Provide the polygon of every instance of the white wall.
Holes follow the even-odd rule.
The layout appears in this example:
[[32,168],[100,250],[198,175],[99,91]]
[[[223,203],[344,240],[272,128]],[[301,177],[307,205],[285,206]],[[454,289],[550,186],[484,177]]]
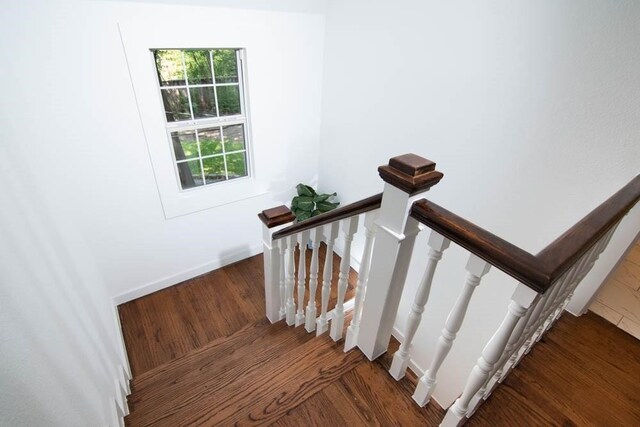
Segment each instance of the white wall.
[[194,6],[221,7],[246,9],[263,10],[290,12],[321,13],[326,12],[327,0],[126,0],[130,2],[177,5]]
[[[4,63],[0,70],[3,97],[0,154],[2,161],[2,279],[1,310],[3,396],[0,402],[0,425],[104,425],[111,421],[109,407],[119,360],[112,297],[120,302],[261,251],[261,235],[257,212],[288,200],[296,183],[317,180],[324,17],[320,14],[243,10],[235,11],[214,8],[63,0],[14,2],[4,5],[0,25]],[[188,25],[190,21],[207,19],[212,24],[231,17],[240,24],[251,22],[251,37],[269,42],[280,53],[279,61],[266,61],[262,52],[248,57],[249,69],[257,78],[249,82],[252,106],[262,111],[272,100],[280,107],[253,119],[254,153],[265,165],[256,176],[269,191],[262,196],[168,220],[164,217],[136,106],[117,24],[120,20]]]
[[[320,189],[339,193],[344,201],[353,201],[380,191],[382,185],[375,169],[393,156],[411,151],[434,160],[446,177],[426,196],[450,210],[534,253],[541,249],[640,172],[640,42],[640,3],[632,1],[462,1],[446,2],[401,0],[396,2],[347,0],[330,2],[327,14],[320,173]],[[451,360],[443,365],[444,374],[455,376],[453,387],[440,386],[435,398],[444,405],[451,403],[488,336],[504,314],[503,309],[515,284],[502,273],[491,271],[477,292],[458,339],[471,343],[463,350],[454,346]],[[432,346],[464,278],[464,253],[452,247],[439,268],[425,321],[415,341],[414,355],[421,366],[430,361]],[[422,233],[396,325],[402,330],[419,275],[426,261],[426,233]],[[636,233],[627,233],[613,242],[610,250],[619,255]],[[640,214],[637,209],[626,220],[625,230],[640,228]],[[598,268],[609,270],[613,261],[607,258]]]
[[[48,168],[47,180],[41,186],[52,187],[70,215],[74,215],[74,224],[86,238],[111,296],[125,294],[138,287],[198,269],[206,269],[222,261],[254,252],[260,248],[260,226],[255,214],[261,210],[287,200],[298,181],[315,181],[317,168],[322,60],[323,16],[318,14],[242,11],[143,4],[81,2],[77,4],[60,3],[45,11],[45,6],[19,8],[5,32],[20,41],[9,54],[16,58],[11,65],[21,86],[8,87],[9,94],[29,105],[22,111],[11,110],[12,121],[21,121],[5,140],[32,139],[32,146],[23,148],[25,158],[36,150],[38,154],[30,166]],[[254,156],[267,166],[259,177],[270,192],[264,196],[169,220],[164,219],[138,115],[117,26],[118,20],[188,23],[192,18],[216,20],[233,14],[235,20],[257,23],[252,37],[270,40],[281,53],[279,60],[268,62],[261,55],[248,56],[249,72],[257,78],[249,83],[252,109],[264,110],[270,102],[276,102],[280,109],[253,119]],[[306,75],[305,79],[287,79],[296,72]]]

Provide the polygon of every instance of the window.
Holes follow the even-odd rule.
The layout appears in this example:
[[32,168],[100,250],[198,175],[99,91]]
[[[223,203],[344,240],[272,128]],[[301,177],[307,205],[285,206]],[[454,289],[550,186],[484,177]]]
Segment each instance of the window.
[[152,51],[154,58],[165,116],[167,134],[172,148],[173,160],[181,189],[186,190],[249,176],[247,141],[247,120],[245,112],[241,57],[242,49],[165,49]]

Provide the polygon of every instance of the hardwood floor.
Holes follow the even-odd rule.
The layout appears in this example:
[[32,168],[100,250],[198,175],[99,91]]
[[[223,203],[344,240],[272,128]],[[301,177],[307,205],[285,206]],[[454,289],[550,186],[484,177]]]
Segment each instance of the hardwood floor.
[[[119,311],[124,338],[132,371],[134,377],[198,348],[214,340],[228,336],[248,325],[265,318],[263,263],[262,254],[244,260],[119,306]],[[358,274],[351,270],[349,275],[346,300],[353,298]],[[337,283],[339,271],[340,257],[333,255],[333,284]],[[319,272],[323,271],[326,247],[323,243],[319,255]],[[330,294],[329,309],[334,308],[337,297],[334,285]],[[320,314],[321,289],[319,285],[316,293],[317,309]],[[306,259],[308,272],[311,253],[308,249]],[[295,260],[297,266],[299,255],[296,251]],[[308,301],[308,291],[305,297],[305,306]],[[293,291],[297,301],[297,288]]]
[[[287,327],[283,322],[271,325],[264,316],[264,299],[261,256],[256,256],[118,307],[133,374],[132,394],[129,398],[131,414],[125,418],[127,426],[256,425],[299,426],[327,425],[436,426],[445,412],[434,402],[421,409],[411,399],[416,380],[412,374],[397,383],[387,372],[391,358],[389,352],[372,364],[356,349],[344,354],[342,341],[335,343],[326,335],[318,338],[300,328]],[[473,426],[588,425],[615,426],[640,426],[640,342],[590,312],[578,319],[566,314],[477,412],[468,424]],[[356,276],[352,271],[349,278],[349,295],[353,295]],[[339,258],[333,257],[336,280]],[[391,347],[395,350],[399,344],[392,339]],[[336,303],[334,294],[330,307]]]

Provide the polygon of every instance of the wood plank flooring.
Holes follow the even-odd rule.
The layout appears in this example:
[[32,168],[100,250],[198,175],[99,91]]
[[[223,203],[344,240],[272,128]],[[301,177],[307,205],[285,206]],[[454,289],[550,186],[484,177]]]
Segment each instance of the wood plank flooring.
[[[411,399],[416,380],[412,373],[398,383],[387,374],[392,352],[371,363],[356,349],[344,354],[342,341],[335,343],[326,335],[318,338],[300,328],[288,327],[282,322],[272,325],[264,317],[264,298],[261,256],[256,256],[119,307],[123,330],[134,377],[129,401],[131,414],[125,418],[127,426],[224,426],[229,425],[322,426],[436,426],[445,412],[434,402],[421,409]],[[587,425],[606,426],[640,426],[640,343],[603,319],[590,313],[579,318],[566,314],[483,405],[468,423],[473,426]],[[356,276],[352,271],[349,278],[349,295],[353,295]],[[339,258],[334,256],[334,272],[337,276]],[[391,349],[395,350],[399,344],[392,339]],[[336,303],[334,294],[330,307]]]
[[[132,371],[134,377],[198,348],[216,339],[228,336],[248,325],[265,318],[265,304],[262,254],[244,260],[119,306],[119,311],[124,338]],[[335,284],[338,280],[340,257],[334,254],[332,287],[329,302],[329,309],[334,308],[337,297]],[[349,275],[346,300],[353,298],[358,274],[351,270]],[[326,246],[321,244],[319,256],[319,271],[323,272]],[[321,285],[316,291],[317,311],[320,314]],[[311,251],[307,250],[306,263],[309,272]],[[297,266],[299,254],[296,250],[295,258]],[[305,306],[309,297],[307,292],[305,296]],[[293,291],[297,302],[297,288]]]

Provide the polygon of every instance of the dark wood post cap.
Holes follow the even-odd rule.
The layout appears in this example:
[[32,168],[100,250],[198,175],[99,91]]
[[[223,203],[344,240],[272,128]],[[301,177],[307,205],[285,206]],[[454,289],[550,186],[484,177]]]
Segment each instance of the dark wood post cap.
[[268,227],[266,228],[271,228],[291,222],[295,220],[295,216],[287,206],[283,205],[265,210],[258,214],[258,216],[263,223]]
[[443,173],[435,170],[436,164],[429,160],[414,154],[411,153],[391,158],[388,165],[380,166],[377,170],[384,181],[394,186],[411,195],[417,194],[426,191],[442,179]]

